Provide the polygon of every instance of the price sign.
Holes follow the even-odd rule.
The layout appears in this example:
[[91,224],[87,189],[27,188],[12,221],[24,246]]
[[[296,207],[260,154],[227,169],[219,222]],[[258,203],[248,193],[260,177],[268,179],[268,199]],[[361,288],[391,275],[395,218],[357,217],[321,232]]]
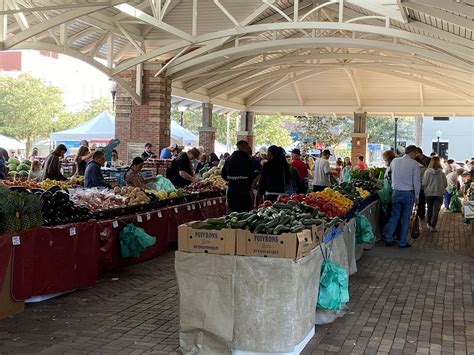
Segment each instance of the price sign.
[[177,215],[178,212],[178,208],[175,207],[174,210]]
[[140,224],[143,220],[143,219],[141,215],[137,215],[137,220]]
[[195,210],[196,208],[195,204],[192,204],[192,210]]
[[12,236],[12,245],[17,246],[15,245],[19,245],[21,244],[20,237],[21,236]]
[[113,228],[118,228],[119,225],[117,220],[114,220],[112,224]]
[[215,201],[214,199],[212,202],[213,205],[216,205],[217,203],[216,199]]
[[77,234],[76,229],[75,227],[70,227],[69,232],[70,236],[75,236]]
[[187,205],[187,211],[191,211],[191,205]]
[[162,214],[161,211],[158,211],[157,213],[159,218],[162,218]]
[[149,213],[147,213],[146,216],[147,221],[151,220],[151,214]]

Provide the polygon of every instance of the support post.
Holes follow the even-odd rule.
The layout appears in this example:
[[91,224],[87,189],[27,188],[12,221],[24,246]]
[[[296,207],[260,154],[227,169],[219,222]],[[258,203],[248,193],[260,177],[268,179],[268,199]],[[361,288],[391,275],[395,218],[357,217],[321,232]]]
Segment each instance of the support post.
[[202,103],[202,127],[199,128],[199,145],[203,148],[203,153],[208,154],[215,152],[215,144],[216,128],[212,126],[213,104],[211,103]]
[[415,119],[415,126],[416,130],[415,135],[415,144],[419,147],[423,146],[422,145],[422,135],[423,121],[423,117],[419,116],[418,115]]
[[170,142],[171,90],[171,79],[163,75],[156,77],[154,75],[161,65],[153,63],[146,63],[143,67],[141,80],[137,80],[137,70],[131,70],[125,71],[119,74],[121,78],[129,83],[132,88],[136,89],[137,83],[141,83],[142,89],[142,101],[141,105],[135,104],[130,95],[119,86],[117,87],[116,100],[116,116],[115,135],[121,142],[117,149],[121,160],[127,161],[134,158],[128,155],[129,151],[137,151],[141,145],[150,142],[154,147],[154,152],[157,153],[162,147],[169,146]]
[[252,149],[253,151],[255,147],[255,137],[254,133],[255,117],[255,112],[249,112],[245,111],[240,113],[240,127],[238,132],[237,130],[237,141],[243,140],[247,141]]
[[351,158],[353,165],[357,163],[359,156],[364,156],[367,164],[369,161],[367,154],[368,139],[367,128],[367,112],[354,112],[354,131],[352,135],[352,141]]
[[398,140],[398,117],[395,117],[394,119],[395,123],[394,128],[394,150],[395,154],[398,154],[398,148],[397,150]]

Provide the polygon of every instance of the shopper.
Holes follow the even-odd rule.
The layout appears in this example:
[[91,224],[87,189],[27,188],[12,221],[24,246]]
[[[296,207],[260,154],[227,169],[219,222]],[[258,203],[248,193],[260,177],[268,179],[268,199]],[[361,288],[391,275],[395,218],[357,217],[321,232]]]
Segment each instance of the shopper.
[[140,174],[144,166],[144,162],[143,158],[139,157],[135,157],[132,162],[131,166],[127,170],[125,174],[125,181],[127,186],[138,187],[142,189],[147,189],[147,184],[154,181],[154,177],[146,180]]
[[32,163],[28,176],[28,180],[39,180],[41,177],[42,172],[41,171],[41,165],[39,160],[33,160]]
[[390,167],[391,165],[391,163],[396,157],[395,153],[391,150],[386,150],[382,155],[384,161],[386,166],[387,167],[385,172],[384,179],[386,179],[391,183],[392,180],[391,175],[392,175]]
[[86,140],[81,140],[80,142],[80,146],[84,146],[89,148],[89,142]]
[[0,148],[0,180],[6,180],[8,175],[8,171],[7,164],[9,158],[8,151],[2,148]]
[[456,169],[455,164],[454,166],[454,161],[453,159],[449,159],[445,161],[445,166],[444,171],[446,175],[446,176],[451,173],[455,171]]
[[168,160],[173,158],[174,154],[176,151],[178,146],[176,145],[178,144],[172,143],[174,144],[170,144],[170,146],[163,148],[160,153],[160,159],[164,160]]
[[364,160],[364,155],[363,157],[362,155],[358,157],[358,162],[355,168],[353,169],[358,170],[368,170],[368,166]]
[[197,174],[198,173],[204,168],[208,168],[209,167],[207,155],[205,154],[201,154],[200,158],[195,170]]
[[288,189],[291,185],[291,178],[289,165],[285,157],[283,148],[273,145],[268,148],[267,155],[268,161],[263,166],[259,190],[260,195],[265,197],[265,199],[275,202],[279,196],[287,193]]
[[191,148],[188,152],[184,152],[180,153],[178,157],[173,160],[170,167],[167,172],[167,176],[177,188],[181,188],[186,186],[190,184],[195,181],[191,160],[199,159],[200,153],[197,148]]
[[386,236],[386,246],[393,246],[393,236],[396,230],[400,217],[402,224],[399,242],[399,248],[407,248],[412,246],[408,242],[408,233],[410,216],[413,209],[413,204],[418,200],[420,189],[420,171],[419,166],[415,159],[417,155],[417,146],[410,145],[406,148],[404,157],[395,158],[391,163],[393,196],[392,197],[392,210],[389,222],[389,226]]
[[242,140],[237,143],[237,150],[233,152],[231,156],[226,159],[222,172],[222,176],[224,180],[228,181],[228,185],[226,197],[227,201],[227,208],[229,213],[234,212],[247,212],[253,209],[254,198],[252,194],[252,187],[257,174],[254,169],[252,159],[250,154],[251,150],[248,142]]
[[343,166],[341,174],[341,181],[345,182],[349,182],[351,178],[351,173],[353,170],[352,164],[350,159],[349,157],[345,157],[343,161]]
[[117,150],[113,149],[112,151],[111,158],[111,162],[113,167],[119,167],[123,165],[124,165],[123,161],[119,159],[119,155]]
[[63,181],[68,179],[61,173],[61,164],[60,159],[64,159],[64,155],[67,151],[67,147],[63,144],[59,144],[53,152],[49,154],[43,164],[42,169],[42,174],[40,180],[42,181],[46,179]]
[[436,232],[436,226],[440,209],[443,203],[443,197],[447,184],[447,180],[442,168],[439,157],[433,157],[423,176],[422,186],[424,190],[428,207],[427,216],[427,226],[430,232]]
[[92,160],[88,161],[84,177],[84,187],[89,188],[97,187],[101,187],[110,188],[111,186],[105,180],[102,173],[101,169],[105,164],[105,157],[104,152],[99,150],[95,152],[92,156]]
[[146,143],[145,145],[145,149],[141,156],[145,162],[147,160],[150,158],[154,158],[155,154],[152,151],[153,146],[152,145],[151,143]]
[[444,205],[446,209],[449,209],[449,205],[451,200],[452,194],[453,189],[459,190],[460,184],[460,176],[464,173],[464,169],[463,168],[459,168],[454,171],[446,175],[447,182],[447,186],[445,190],[444,197]]
[[330,186],[330,177],[331,171],[329,161],[330,156],[333,155],[327,149],[322,152],[321,157],[316,160],[314,164],[314,172],[313,187],[313,191],[323,191],[326,187]]
[[84,176],[87,163],[90,160],[91,156],[90,152],[88,147],[84,146],[81,146],[78,151],[77,155],[75,159],[76,169],[76,175],[80,176]]
[[216,153],[212,152],[213,153],[210,153],[208,161],[210,165],[210,167],[218,166],[220,162],[220,160]]
[[305,186],[307,186],[308,170],[307,166],[301,159],[301,150],[296,148],[291,151],[291,160],[292,158],[291,164],[297,171],[299,175],[300,183],[304,185]]
[[337,177],[337,181],[340,182],[344,181],[343,180],[342,172],[343,170],[343,160],[340,158],[339,157],[336,161],[336,166],[333,170],[333,174]]
[[32,150],[31,154],[28,158],[32,163],[33,161],[38,159],[39,153],[38,148],[34,147]]

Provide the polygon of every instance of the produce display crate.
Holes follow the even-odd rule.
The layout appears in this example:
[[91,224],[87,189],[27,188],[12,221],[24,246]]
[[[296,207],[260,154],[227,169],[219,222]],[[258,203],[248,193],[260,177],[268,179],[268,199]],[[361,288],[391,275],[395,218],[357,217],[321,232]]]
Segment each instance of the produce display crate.
[[221,254],[226,255],[235,255],[236,251],[236,230],[230,229],[213,230],[202,228],[207,223],[199,221],[196,221],[178,226],[178,251],[197,253]]
[[152,169],[154,175],[161,175],[166,176],[166,172],[167,168],[171,166],[171,164],[172,160],[168,160],[154,159],[150,158],[145,161],[144,168],[151,169]]

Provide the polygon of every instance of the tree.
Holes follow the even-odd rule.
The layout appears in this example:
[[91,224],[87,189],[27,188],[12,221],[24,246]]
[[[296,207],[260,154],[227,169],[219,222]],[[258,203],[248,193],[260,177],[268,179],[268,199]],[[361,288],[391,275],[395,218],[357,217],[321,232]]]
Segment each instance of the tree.
[[[189,130],[194,134],[198,134],[198,130],[202,125],[202,115],[201,110],[195,110],[187,109],[183,114],[183,127]],[[180,113],[177,104],[172,104],[171,109],[171,119],[180,124],[181,111]]]
[[292,139],[288,131],[283,126],[284,123],[295,120],[293,118],[288,116],[268,115],[258,115],[255,120],[254,130],[256,138],[256,145],[277,145],[282,147],[286,147],[292,144]]
[[[368,117],[367,122],[367,131],[369,135],[368,141],[370,143],[385,144],[383,145],[393,146],[394,142],[394,130],[395,124],[393,119],[388,117]],[[413,117],[402,117],[398,119],[398,141],[404,141],[411,143],[415,141],[415,121]]]
[[315,141],[324,145],[333,147],[350,138],[353,127],[353,121],[347,117],[321,116],[312,116],[308,117],[304,116],[298,116],[297,119],[296,129],[300,132],[302,141],[311,143]]
[[[221,115],[214,113],[213,116],[213,125],[216,129],[216,140],[223,144],[227,144],[227,115]],[[236,144],[237,132],[237,128],[236,115],[231,113],[230,122],[230,145],[233,146]]]
[[6,135],[19,140],[25,141],[27,153],[30,151],[32,141],[37,137],[48,136],[53,128],[53,122],[63,117],[64,109],[62,101],[62,93],[60,89],[56,87],[46,85],[42,80],[34,78],[28,74],[21,74],[16,77],[10,77],[6,76],[0,77],[0,132]]

